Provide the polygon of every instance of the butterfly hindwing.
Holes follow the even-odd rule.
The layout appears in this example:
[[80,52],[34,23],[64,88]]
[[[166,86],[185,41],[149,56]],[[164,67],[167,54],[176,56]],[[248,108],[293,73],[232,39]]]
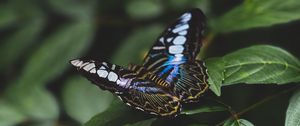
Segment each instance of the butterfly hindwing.
[[140,86],[131,89],[127,92],[125,93],[120,95],[120,98],[127,104],[137,109],[148,112],[148,113],[161,116],[175,116],[180,113],[181,106],[179,98],[168,93],[162,90],[161,88],[157,87]]
[[205,68],[204,63],[205,62],[196,60],[195,62],[189,62],[185,64],[180,65],[179,74],[179,78],[176,83],[175,86],[175,93],[179,95],[181,100],[184,102],[192,102],[197,101],[200,96],[208,89],[208,76],[206,66]]

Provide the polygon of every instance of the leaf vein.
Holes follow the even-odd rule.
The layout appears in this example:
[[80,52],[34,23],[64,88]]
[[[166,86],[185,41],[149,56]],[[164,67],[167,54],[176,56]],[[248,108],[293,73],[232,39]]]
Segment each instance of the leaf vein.
[[300,68],[297,67],[291,64],[279,62],[274,62],[270,61],[272,62],[268,62],[264,61],[266,62],[248,62],[246,63],[232,64],[225,67],[227,68],[239,66],[246,65],[261,64],[267,64],[265,63],[270,64],[280,65],[287,66],[293,68],[298,71],[300,72]]

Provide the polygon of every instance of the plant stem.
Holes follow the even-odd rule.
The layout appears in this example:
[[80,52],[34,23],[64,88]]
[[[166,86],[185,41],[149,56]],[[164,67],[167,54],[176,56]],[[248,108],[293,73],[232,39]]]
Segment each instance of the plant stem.
[[203,59],[206,55],[207,51],[209,47],[213,41],[211,40],[213,40],[215,35],[213,34],[215,33],[210,32],[212,33],[208,33],[208,34],[202,41],[202,45],[200,53],[197,58],[199,59]]
[[226,122],[224,121],[226,121],[233,118],[236,119],[243,114],[263,104],[277,97],[287,93],[296,89],[298,88],[293,87],[291,88],[290,88],[286,90],[284,90],[276,94],[271,95],[266,97],[258,102],[253,104],[239,112],[233,115],[228,118],[217,124],[215,125],[220,126]]
[[231,115],[231,117],[237,120],[238,120],[238,117],[236,113],[231,107],[232,106],[230,106],[223,102],[219,100],[211,99],[220,104],[221,104],[227,108],[227,110]]

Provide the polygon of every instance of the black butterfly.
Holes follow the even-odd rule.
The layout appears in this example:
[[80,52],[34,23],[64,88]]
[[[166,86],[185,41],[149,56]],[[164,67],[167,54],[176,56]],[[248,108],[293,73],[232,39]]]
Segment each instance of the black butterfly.
[[203,62],[195,59],[200,49],[203,36],[205,17],[201,10],[197,9],[193,9],[186,12],[164,31],[153,46],[145,58],[143,65],[136,65],[132,64],[127,68],[108,63],[107,62],[79,59],[77,59],[70,61],[72,65],[76,67],[78,71],[95,84],[104,90],[108,90],[115,93],[122,100],[128,105],[149,113],[162,116],[177,116],[180,112],[182,102],[192,102],[197,100],[208,88],[208,76]]

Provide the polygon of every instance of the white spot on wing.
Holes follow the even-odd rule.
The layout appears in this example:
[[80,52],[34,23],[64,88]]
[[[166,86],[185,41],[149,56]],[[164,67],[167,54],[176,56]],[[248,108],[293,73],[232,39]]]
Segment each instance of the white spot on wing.
[[185,13],[180,17],[183,18],[191,18],[191,14],[189,13]]
[[108,66],[106,62],[102,62],[103,65]]
[[166,48],[163,46],[154,46],[153,49],[156,50],[161,50]]
[[185,13],[180,17],[183,18],[191,18],[192,14],[191,16],[191,13]]
[[112,70],[115,70],[116,65],[114,63],[112,66]]
[[187,24],[180,26],[172,30],[173,33],[177,33],[181,31],[185,30],[189,28],[189,25]]
[[86,62],[82,64],[79,66],[81,68],[91,63],[87,62]]
[[183,31],[182,31],[177,34],[182,35],[183,35],[183,36],[187,34],[187,31],[185,30]]
[[123,81],[119,79],[116,81],[117,85],[118,85],[122,87],[125,87],[126,85],[126,81]]
[[157,115],[159,114],[152,112],[150,112],[150,113],[150,114]]
[[109,81],[116,82],[118,78],[118,75],[115,73],[114,72],[110,72],[107,78],[108,78]]
[[162,43],[164,43],[164,38],[162,37],[158,40]]
[[178,54],[183,52],[184,48],[183,46],[179,45],[173,45],[169,47],[169,53],[174,54]]
[[183,56],[183,54],[175,54],[175,59],[174,57],[173,61],[181,61]]
[[97,73],[99,77],[106,78],[108,74],[109,73],[105,70],[101,70],[101,69],[97,71]]
[[72,65],[77,66],[77,67],[81,65],[82,61],[78,60],[77,58],[76,60],[72,60],[71,63]]
[[122,101],[123,101],[121,97],[119,95],[118,98]]
[[167,39],[167,42],[169,42],[174,38],[172,37],[171,37]]
[[176,25],[175,28],[177,28],[187,23],[180,23]]
[[191,14],[189,13],[185,13],[185,14],[181,16],[182,20],[182,22],[186,22],[190,20],[191,18]]
[[183,59],[180,57],[176,57],[172,60],[176,62],[178,61],[181,61]]
[[89,71],[92,73],[96,73],[96,69],[94,68],[91,70]]
[[95,64],[94,63],[90,63],[82,68],[85,69],[83,70],[89,71],[93,68],[95,68]]
[[175,57],[183,57],[183,54],[175,54]]
[[144,111],[143,109],[139,107],[134,107],[139,110]]
[[123,92],[115,92],[115,94],[123,94]]
[[103,66],[102,66],[98,69],[102,69],[104,70],[107,69]]
[[184,44],[186,42],[186,38],[183,36],[177,36],[173,41],[174,44]]

